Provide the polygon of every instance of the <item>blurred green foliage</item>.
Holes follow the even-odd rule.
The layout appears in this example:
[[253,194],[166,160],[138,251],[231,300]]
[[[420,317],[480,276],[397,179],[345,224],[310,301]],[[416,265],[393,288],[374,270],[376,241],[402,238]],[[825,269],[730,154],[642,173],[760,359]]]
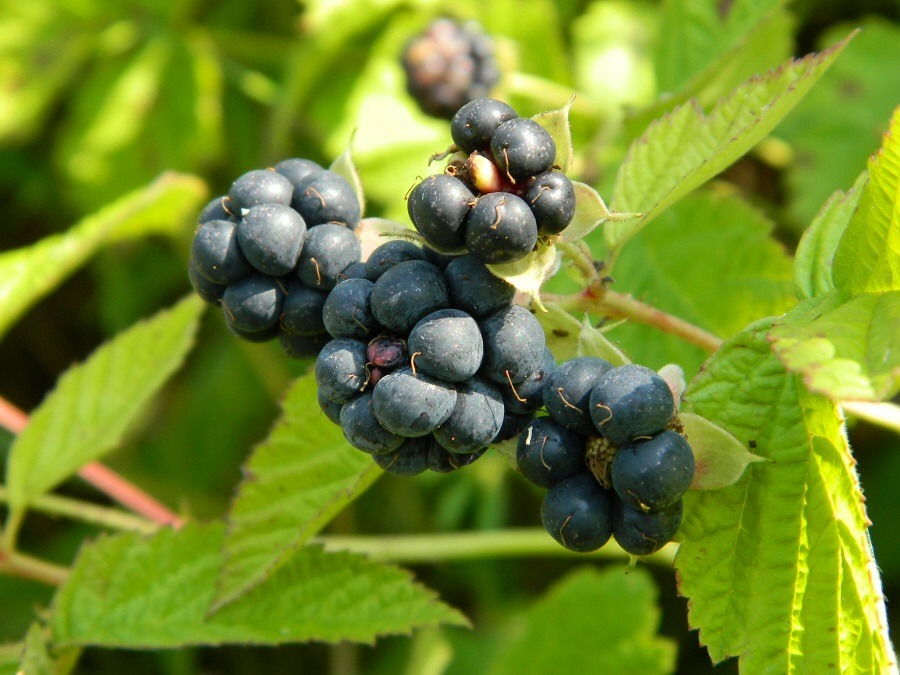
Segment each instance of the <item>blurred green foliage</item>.
[[[257,4],[234,0],[0,0],[0,252],[29,244],[68,227],[170,170],[199,175],[213,198],[241,173],[295,155],[327,163],[351,145],[372,214],[407,222],[404,195],[418,177],[432,172],[427,159],[450,143],[447,122],[425,116],[406,93],[398,54],[404,42],[449,8],[437,0],[276,0]],[[726,337],[757,316],[783,312],[791,289],[789,252],[829,194],[850,187],[879,143],[900,89],[900,27],[895,4],[831,0],[820,14],[807,3],[636,1],[458,0],[451,14],[478,20],[495,40],[504,75],[495,93],[526,115],[561,106],[575,93],[571,126],[578,155],[573,174],[607,194],[630,141],[655,117],[673,107],[682,91],[710,105],[741,81],[798,53],[793,36],[818,48],[835,43],[857,25],[864,29],[803,103],[755,153],[719,180],[709,192],[686,199],[637,236],[617,263],[618,287]],[[375,648],[315,645],[265,650],[232,647],[161,654],[87,650],[77,673],[139,673],[430,673],[521,672],[514,645],[549,626],[547,611],[563,612],[574,624],[604,630],[593,608],[573,602],[566,594],[611,595],[605,603],[641,602],[643,639],[660,652],[661,672],[709,673],[709,660],[685,622],[685,601],[676,597],[671,570],[639,574],[618,585],[625,564],[615,561],[607,572],[575,572],[573,558],[527,558],[416,567],[417,577],[473,619],[475,632],[448,627],[379,642]],[[239,345],[212,314],[201,327],[198,350],[109,463],[165,501],[203,519],[226,514],[249,449],[266,436],[288,383],[309,366],[283,358],[277,345]],[[0,396],[26,409],[35,408],[61,372],[106,338],[189,291],[184,269],[193,215],[173,208],[171,226],[144,238],[109,244],[90,264],[26,315],[0,343]],[[331,532],[393,533],[536,525],[540,495],[508,472],[504,459],[492,456],[463,475],[383,478],[331,524]],[[892,526],[900,439],[859,423],[850,429],[873,522],[872,534],[888,597],[900,598],[900,536]],[[608,334],[638,361],[655,367],[678,361],[690,378],[701,366],[703,351],[640,326],[628,326]],[[36,584],[0,576],[0,643],[20,641],[51,592]],[[93,529],[32,514],[23,528],[23,547],[66,564]],[[703,289],[704,274],[680,267],[696,247],[690,237],[702,238],[709,261],[730,284]],[[719,218],[723,225],[676,235],[681,224]],[[100,499],[75,480],[63,488],[69,495]],[[766,283],[742,283],[743,269],[762,275]],[[701,297],[705,310],[694,317],[687,299]],[[0,431],[0,457],[5,457],[10,437]],[[861,6],[879,14],[861,19]],[[558,662],[549,643],[545,657]]]

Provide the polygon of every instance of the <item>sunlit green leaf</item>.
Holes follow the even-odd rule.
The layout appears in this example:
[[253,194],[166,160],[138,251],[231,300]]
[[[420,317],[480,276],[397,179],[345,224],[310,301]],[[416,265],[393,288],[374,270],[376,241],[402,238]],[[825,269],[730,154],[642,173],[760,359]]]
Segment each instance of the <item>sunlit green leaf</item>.
[[586,316],[581,324],[581,328],[578,338],[578,355],[602,358],[615,366],[620,366],[631,362],[627,356],[598,330],[590,324]]
[[769,335],[773,350],[789,370],[800,374],[807,388],[837,400],[880,400],[897,392],[900,375],[900,292],[850,294],[833,291],[801,303],[777,321]]
[[848,38],[824,52],[787,62],[776,70],[746,82],[721,101],[706,115],[695,102],[680,106],[648,128],[644,135],[633,143],[617,177],[612,203],[614,210],[641,212],[644,218],[624,223],[609,223],[604,228],[605,241],[611,249],[619,248],[639,230],[668,207],[727,167],[763,139],[800,100],[837,57],[847,43]]
[[66,233],[48,237],[29,247],[0,254],[0,337],[33,304],[52,290],[80,266],[106,241],[115,241],[158,233],[170,233],[182,226],[187,215],[195,213],[199,208],[206,191],[202,182],[191,175],[165,174],[148,187],[131,193],[78,222]]
[[674,672],[676,651],[673,641],[657,634],[660,618],[656,590],[651,575],[642,569],[627,571],[625,567],[615,567],[601,572],[593,568],[581,568],[560,580],[526,611],[520,619],[522,625],[514,639],[504,645],[488,672],[492,675],[543,675],[550,672],[569,673],[621,673],[662,674]]
[[578,341],[577,337],[580,333],[582,328],[581,323],[573,316],[556,304],[551,302],[544,302],[545,311],[535,312],[535,317],[539,320],[544,330],[547,346],[559,363],[578,356]]
[[350,143],[345,151],[335,159],[330,166],[329,169],[344,177],[353,188],[357,199],[360,205],[361,213],[365,214],[365,196],[358,172],[354,163],[351,149],[352,143],[352,137]]
[[827,293],[834,289],[833,274],[833,261],[839,243],[854,213],[864,186],[869,176],[864,171],[849,192],[838,191],[831,196],[822,207],[800,241],[795,254],[795,289],[800,299],[807,299]]
[[413,582],[409,574],[397,568],[367,561],[363,556],[347,553],[326,554],[318,547],[303,548],[263,584],[229,606],[210,616],[206,613],[215,595],[217,574],[222,562],[223,528],[219,525],[191,525],[179,531],[163,530],[149,539],[134,535],[107,536],[83,548],[70,577],[55,597],[51,624],[55,643],[66,645],[96,645],[133,648],[159,648],[230,643],[275,644],[311,641],[337,642],[341,641],[372,642],[378,635],[407,634],[414,628],[442,623],[465,625],[464,617],[438,600],[433,592]]
[[[773,223],[761,212],[737,196],[704,191],[690,196],[661,215],[651,228],[639,233],[622,252],[614,270],[615,290],[621,289],[659,309],[685,320],[723,338],[734,334],[751,321],[763,316],[783,313],[795,304],[792,263],[783,246],[771,237]],[[656,329],[632,321],[608,331],[607,337],[615,341],[635,362],[656,368],[668,363],[681,364],[690,379],[708,355],[706,351]]]
[[532,119],[537,122],[548,131],[555,141],[556,149],[555,165],[560,167],[563,172],[569,172],[572,166],[574,155],[569,119],[569,112],[574,99],[570,99],[566,105],[559,109],[546,112],[535,115]]
[[239,488],[228,517],[229,527],[224,543],[224,559],[215,599],[216,609],[226,605],[264,581],[337,513],[380,476],[381,472],[368,455],[349,446],[339,427],[324,417],[317,402],[315,379],[309,374],[297,379],[283,401],[283,415],[267,439],[254,450],[244,467],[244,479]]
[[681,593],[689,599],[689,621],[715,662],[738,655],[743,672],[883,672],[894,659],[887,633],[883,595],[866,529],[868,523],[855,469],[836,406],[826,399],[807,393],[771,352],[766,336],[772,324],[763,320],[726,342],[691,384],[685,397],[691,410],[722,427],[769,462],[752,463],[734,485],[717,490],[688,492],[682,533],[683,541],[676,558]]
[[858,206],[839,244],[834,259],[833,276],[835,285],[842,290],[858,293],[900,290],[900,106],[893,115],[882,149],[870,159],[868,169],[869,179],[860,195]]
[[61,377],[55,388],[33,413],[27,426],[16,439],[10,451],[6,482],[12,507],[21,510],[37,497],[74,473],[85,464],[98,458],[116,447],[129,425],[142,411],[145,405],[181,364],[192,344],[204,304],[199,298],[191,296],[176,305],[133,327],[97,349],[84,363],[72,367]]
[[583,238],[606,221],[611,215],[599,193],[591,187],[577,181],[573,181],[576,201],[576,210],[573,219],[560,236],[560,240],[564,242],[571,242]]

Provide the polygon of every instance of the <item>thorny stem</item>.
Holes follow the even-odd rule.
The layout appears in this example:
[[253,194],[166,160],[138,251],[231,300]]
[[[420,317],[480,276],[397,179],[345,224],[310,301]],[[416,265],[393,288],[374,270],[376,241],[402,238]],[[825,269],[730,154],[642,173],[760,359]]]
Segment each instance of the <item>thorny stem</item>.
[[[551,539],[543,528],[519,528],[489,531],[462,532],[420,535],[383,536],[347,536],[331,535],[314,538],[311,543],[321,544],[328,551],[344,550],[364,554],[374,560],[399,563],[422,563],[524,556],[588,556],[604,559],[628,559],[630,555],[613,542],[590,554],[576,553],[567,550]],[[670,543],[656,553],[642,558],[644,561],[671,567],[677,546]]]
[[[114,471],[98,462],[92,462],[81,469],[78,473],[81,478],[112,499],[134,512],[156,523],[163,525],[171,525],[177,528],[184,524],[184,520],[156,499]],[[28,415],[0,396],[0,425],[15,434],[22,433],[28,422]],[[16,533],[4,532],[4,539],[8,542]]]

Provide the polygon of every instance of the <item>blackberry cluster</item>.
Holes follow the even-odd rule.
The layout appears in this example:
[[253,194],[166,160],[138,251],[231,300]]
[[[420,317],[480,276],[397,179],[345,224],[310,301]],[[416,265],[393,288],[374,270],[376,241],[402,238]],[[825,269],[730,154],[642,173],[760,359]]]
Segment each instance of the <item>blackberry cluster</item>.
[[488,96],[499,80],[500,70],[494,55],[494,44],[476,21],[459,22],[448,18],[442,18],[433,22],[426,31],[410,40],[403,51],[402,62],[406,75],[408,92],[427,115],[449,120],[461,106],[474,99]]
[[314,366],[320,405],[327,417],[339,425],[350,445],[369,454],[386,472],[410,476],[428,469],[445,473],[476,461],[493,441],[514,436],[522,426],[508,419],[506,401],[517,388],[527,389],[547,357],[544,333],[538,321],[526,308],[511,304],[516,290],[470,255],[447,258],[407,241],[390,241],[376,248],[365,263],[347,271],[347,279],[340,281],[328,296],[323,309],[325,328],[333,339],[323,347]]
[[543,391],[543,403],[549,415],[532,420],[519,437],[516,453],[519,471],[532,483],[547,490],[540,511],[544,527],[555,540],[568,549],[582,552],[600,549],[612,536],[625,551],[637,556],[653,553],[674,537],[681,523],[683,510],[682,497],[692,483],[695,468],[692,450],[685,438],[675,430],[675,399],[666,382],[654,370],[631,364],[615,368],[600,358],[580,357],[564,363],[548,376]]
[[237,337],[258,343],[279,337],[286,353],[297,358],[315,356],[328,339],[322,311],[329,293],[348,267],[361,260],[361,247],[354,230],[360,221],[361,207],[352,186],[341,176],[309,160],[294,158],[280,162],[274,168],[247,172],[235,180],[227,194],[212,200],[200,214],[191,249],[189,275],[193,288],[207,302],[221,305],[225,324]]
[[540,235],[558,234],[566,228],[574,217],[576,203],[574,185],[565,174],[554,168],[556,145],[550,133],[533,120],[520,117],[509,105],[494,99],[477,99],[461,107],[451,120],[451,135],[462,156],[450,162],[444,173],[427,177],[413,188],[408,199],[408,213],[416,229],[434,247],[441,250],[456,250],[464,247],[478,260],[487,264],[516,262],[533,250]]

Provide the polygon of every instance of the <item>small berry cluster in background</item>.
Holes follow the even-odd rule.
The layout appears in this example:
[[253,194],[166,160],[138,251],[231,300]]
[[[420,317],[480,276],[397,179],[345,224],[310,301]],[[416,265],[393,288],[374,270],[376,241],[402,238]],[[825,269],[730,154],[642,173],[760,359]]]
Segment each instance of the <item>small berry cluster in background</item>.
[[451,160],[445,172],[427,177],[413,188],[408,198],[408,212],[417,231],[433,246],[442,250],[466,249],[477,259],[487,264],[510,263],[521,259],[534,249],[540,235],[558,234],[568,226],[575,214],[576,202],[574,186],[565,174],[553,168],[557,150],[554,138],[535,120],[520,117],[509,105],[494,99],[477,99],[463,106],[451,120],[451,136],[460,155]]
[[360,222],[361,206],[352,186],[340,175],[304,158],[281,161],[273,169],[251,170],[235,180],[227,194],[212,200],[200,214],[191,249],[189,276],[194,290],[207,302],[221,305],[226,326],[238,337],[258,343],[279,337],[286,353],[296,358],[315,356],[327,340],[322,311],[329,291],[348,267],[361,259],[361,245],[354,231]]
[[534,419],[519,437],[516,454],[519,471],[532,483],[547,490],[540,510],[544,527],[557,542],[573,551],[593,551],[604,545],[612,535],[623,549],[634,555],[652,554],[673,538],[681,523],[683,509],[682,498],[695,476],[693,452],[684,437],[672,429],[676,409],[673,395],[667,383],[654,371],[632,363],[615,368],[601,358],[579,357],[561,364],[545,381],[542,400],[549,416]]
[[424,32],[410,40],[403,51],[402,62],[406,75],[408,92],[427,115],[449,120],[461,106],[474,99],[487,97],[499,80],[500,72],[494,52],[494,41],[486,35],[477,21],[459,22],[448,18],[440,18],[433,22]]

